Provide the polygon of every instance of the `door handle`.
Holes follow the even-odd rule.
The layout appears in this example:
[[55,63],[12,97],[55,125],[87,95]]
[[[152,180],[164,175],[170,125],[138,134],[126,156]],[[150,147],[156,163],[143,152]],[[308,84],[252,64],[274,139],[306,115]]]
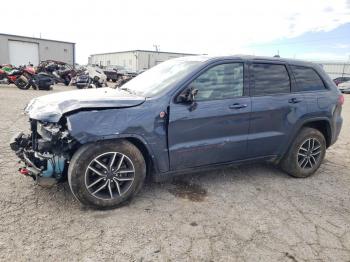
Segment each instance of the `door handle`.
[[287,101],[290,103],[295,104],[303,101],[297,98],[292,98]]
[[247,104],[233,103],[235,104],[233,104],[230,106],[228,107],[231,109],[239,109],[247,107]]

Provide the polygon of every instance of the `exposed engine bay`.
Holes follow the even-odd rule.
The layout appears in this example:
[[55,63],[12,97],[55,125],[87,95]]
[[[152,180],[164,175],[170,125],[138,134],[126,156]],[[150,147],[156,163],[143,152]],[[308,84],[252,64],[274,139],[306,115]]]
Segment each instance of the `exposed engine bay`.
[[24,175],[32,177],[39,185],[46,186],[50,186],[60,181],[64,181],[66,177],[69,158],[70,160],[72,150],[78,143],[72,138],[71,138],[67,129],[64,120],[58,123],[46,123],[31,119],[30,120],[31,135],[28,135],[21,132],[15,135],[11,140],[10,145],[12,149],[24,164],[24,166],[18,170]]

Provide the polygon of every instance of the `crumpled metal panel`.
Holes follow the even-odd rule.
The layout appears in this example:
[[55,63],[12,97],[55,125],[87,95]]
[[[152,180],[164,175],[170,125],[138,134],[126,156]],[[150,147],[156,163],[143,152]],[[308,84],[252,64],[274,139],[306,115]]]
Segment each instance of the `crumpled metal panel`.
[[166,119],[160,117],[160,112],[163,107],[166,111],[167,104],[159,101],[158,103],[147,101],[140,106],[120,109],[93,110],[77,112],[66,117],[67,121],[68,131],[71,136],[80,143],[83,144],[109,139],[124,138],[136,138],[145,145],[152,159],[156,169],[161,172],[169,171],[169,160],[167,146],[167,140]]
[[134,95],[122,90],[107,88],[101,88],[97,89],[89,89],[69,91],[42,96],[31,100],[25,109],[30,118],[46,122],[52,122],[54,123],[59,121],[63,114],[82,109],[107,108],[119,108],[136,106],[142,104],[145,100],[145,98]]

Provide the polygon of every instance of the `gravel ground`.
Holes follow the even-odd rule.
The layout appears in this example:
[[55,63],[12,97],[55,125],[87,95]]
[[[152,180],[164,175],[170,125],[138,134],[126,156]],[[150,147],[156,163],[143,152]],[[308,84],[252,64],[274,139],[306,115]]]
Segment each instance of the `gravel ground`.
[[[293,179],[273,167],[266,165],[254,165],[222,169],[212,172],[184,176],[178,182],[158,184],[149,182],[135,199],[127,206],[112,211],[97,211],[84,208],[74,199],[67,184],[61,184],[50,189],[46,189],[36,186],[31,179],[18,174],[17,159],[9,149],[8,142],[13,133],[28,128],[27,118],[22,113],[22,109],[31,98],[54,92],[60,92],[71,88],[56,86],[53,91],[22,91],[13,86],[0,86],[0,97],[0,257],[0,261],[103,261],[107,260],[122,261],[322,261],[350,261],[350,104],[347,100],[343,109],[344,123],[342,132],[338,142],[327,151],[326,159],[317,174],[307,179]],[[350,99],[348,94],[345,99]]]

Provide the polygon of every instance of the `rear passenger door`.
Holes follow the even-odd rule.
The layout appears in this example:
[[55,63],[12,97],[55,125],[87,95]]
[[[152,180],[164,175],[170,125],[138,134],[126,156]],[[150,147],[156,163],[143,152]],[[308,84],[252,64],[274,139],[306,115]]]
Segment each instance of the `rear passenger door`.
[[324,82],[318,73],[314,68],[310,67],[295,65],[291,65],[291,68],[294,74],[296,81],[296,91],[303,94],[307,103],[308,109],[308,113],[314,117],[322,116],[321,117],[327,116],[331,118],[332,107],[336,101],[332,101],[331,96],[331,90],[327,88]]
[[305,100],[301,93],[292,93],[291,90],[294,89],[295,83],[294,79],[287,64],[280,64],[264,62],[259,63],[253,62],[249,65],[250,79],[250,93],[252,100],[252,108],[250,128],[248,140],[248,153],[251,158],[267,156],[273,156],[281,154],[289,140],[289,136],[294,125],[302,115],[306,112],[307,108]]

